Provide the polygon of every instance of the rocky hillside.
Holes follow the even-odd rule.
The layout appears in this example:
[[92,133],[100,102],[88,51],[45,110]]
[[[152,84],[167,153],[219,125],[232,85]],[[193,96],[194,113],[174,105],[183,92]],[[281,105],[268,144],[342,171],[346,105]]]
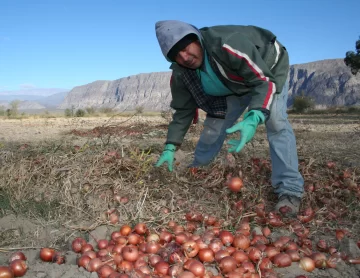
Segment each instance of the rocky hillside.
[[[159,111],[167,109],[171,100],[169,81],[171,72],[156,72],[158,73],[141,74],[127,77],[112,81],[96,81],[92,83],[73,88],[67,95],[59,107],[61,109],[69,108],[73,105],[75,108],[98,107],[109,107],[121,110],[133,110],[138,107],[142,107],[146,110]],[[312,97],[318,107],[341,106],[360,105],[360,75],[354,77],[344,63],[342,59],[334,59],[302,64],[292,65],[289,74],[289,105],[291,105],[295,96],[302,94]]]
[[355,76],[351,74],[350,70],[344,64],[343,59],[335,59],[331,60],[326,60],[315,62],[295,65],[291,66],[289,74],[289,104],[292,104],[294,97],[301,94],[313,98],[317,107],[342,106],[351,106],[355,105],[360,106],[360,75]]

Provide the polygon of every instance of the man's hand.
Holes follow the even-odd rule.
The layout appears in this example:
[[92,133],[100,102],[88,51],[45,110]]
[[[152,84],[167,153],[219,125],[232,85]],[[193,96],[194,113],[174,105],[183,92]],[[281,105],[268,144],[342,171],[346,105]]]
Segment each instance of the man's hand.
[[236,132],[236,131],[240,131],[240,140],[231,139],[228,142],[229,145],[233,145],[228,150],[228,152],[240,152],[245,145],[247,143],[252,139],[255,134],[256,130],[257,127],[259,123],[263,123],[265,121],[265,117],[263,113],[261,111],[257,110],[251,110],[244,115],[244,120],[239,123],[236,124],[232,127],[226,130],[226,133],[230,134]]
[[167,162],[169,171],[172,172],[173,168],[174,154],[176,149],[175,145],[171,144],[166,144],[163,152],[155,166],[155,167],[159,167],[160,166],[165,162]]

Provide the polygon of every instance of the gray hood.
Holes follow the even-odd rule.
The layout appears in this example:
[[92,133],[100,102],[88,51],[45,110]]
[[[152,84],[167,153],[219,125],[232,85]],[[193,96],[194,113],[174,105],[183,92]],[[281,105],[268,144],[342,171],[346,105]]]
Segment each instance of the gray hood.
[[192,33],[197,35],[200,40],[201,36],[200,31],[194,26],[187,23],[175,20],[166,20],[164,21],[158,21],[155,25],[156,34],[160,47],[165,58],[170,62],[171,62],[167,56],[168,53],[173,46],[180,40],[185,36]]

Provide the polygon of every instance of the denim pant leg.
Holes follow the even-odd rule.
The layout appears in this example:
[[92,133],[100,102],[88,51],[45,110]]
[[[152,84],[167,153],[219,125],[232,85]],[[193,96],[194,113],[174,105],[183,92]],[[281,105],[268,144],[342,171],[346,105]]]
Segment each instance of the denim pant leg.
[[230,127],[234,124],[244,111],[249,104],[251,97],[247,97],[227,96],[227,111],[225,119],[213,118],[207,116],[204,123],[204,128],[201,134],[195,150],[193,163],[188,167],[192,167],[203,166],[208,165],[216,156],[220,151],[226,137],[226,129]]
[[288,83],[286,82],[281,93],[275,95],[270,108],[270,117],[266,122],[267,137],[269,142],[272,165],[272,185],[274,188],[274,192],[279,196],[286,194],[296,196],[302,198],[304,181],[298,169],[298,160],[295,135],[289,122],[287,113]]

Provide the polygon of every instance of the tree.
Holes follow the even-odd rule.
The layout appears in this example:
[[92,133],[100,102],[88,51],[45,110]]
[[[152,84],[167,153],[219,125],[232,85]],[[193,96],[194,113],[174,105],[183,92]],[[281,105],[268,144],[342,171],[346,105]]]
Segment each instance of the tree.
[[346,52],[346,56],[344,60],[344,62],[346,65],[346,66],[350,67],[352,74],[355,75],[360,71],[360,36],[358,41],[357,39],[355,46],[356,48],[356,54],[354,51],[350,51]]

